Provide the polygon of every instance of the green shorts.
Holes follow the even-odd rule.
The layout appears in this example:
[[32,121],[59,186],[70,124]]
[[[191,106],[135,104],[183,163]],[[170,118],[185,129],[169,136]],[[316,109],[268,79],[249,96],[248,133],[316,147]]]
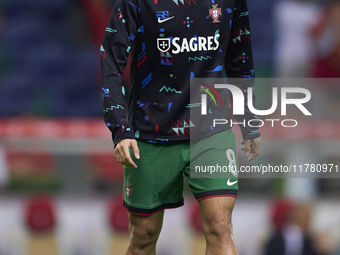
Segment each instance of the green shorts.
[[[237,174],[238,164],[236,155],[235,136],[231,128],[195,142],[187,142],[171,144],[151,143],[138,141],[140,153],[140,159],[135,158],[131,148],[130,152],[132,159],[139,168],[124,167],[124,177],[123,202],[128,211],[135,214],[148,215],[164,209],[175,208],[183,205],[183,182],[184,176],[194,196],[198,200],[219,196],[229,196],[236,197],[238,189],[238,181]],[[223,169],[229,168],[233,170],[225,174],[221,175]],[[221,171],[217,178],[214,171]]]

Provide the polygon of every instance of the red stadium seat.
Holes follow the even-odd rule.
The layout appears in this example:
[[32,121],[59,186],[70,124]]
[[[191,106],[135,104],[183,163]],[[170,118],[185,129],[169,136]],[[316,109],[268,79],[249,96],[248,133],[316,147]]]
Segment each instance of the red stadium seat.
[[38,196],[29,199],[26,204],[25,211],[25,222],[28,228],[33,232],[37,232],[39,233],[52,231],[54,229],[56,222],[55,212],[55,208],[53,202],[49,197],[42,196]]
[[127,210],[124,207],[122,203],[122,199],[121,197],[117,197],[113,199],[112,199],[109,205],[108,212],[109,220],[111,228],[115,231],[126,233],[128,232],[129,225],[128,214]]

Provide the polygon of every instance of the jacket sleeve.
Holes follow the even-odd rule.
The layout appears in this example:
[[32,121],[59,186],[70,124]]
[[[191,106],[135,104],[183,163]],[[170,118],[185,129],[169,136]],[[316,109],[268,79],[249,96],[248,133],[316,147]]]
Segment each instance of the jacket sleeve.
[[115,147],[118,142],[124,139],[133,139],[135,138],[132,126],[128,123],[127,118],[125,96],[125,89],[126,79],[124,76],[124,72],[130,51],[133,47],[135,38],[137,31],[137,26],[140,9],[137,0],[117,0],[112,12],[100,50],[101,66],[101,71],[103,111],[104,119],[106,124],[112,133],[112,136]]
[[[230,78],[231,84],[239,87],[243,92],[245,101],[244,104],[244,115],[234,115],[238,123],[245,123],[238,126],[241,128],[243,139],[247,140],[261,136],[258,127],[252,127],[247,124],[249,120],[257,119],[257,117],[249,111],[247,100],[247,87],[254,87],[255,79],[252,53],[250,27],[249,24],[249,15],[246,0],[234,0],[236,1],[229,39],[227,52],[225,62],[225,68],[228,79]],[[251,126],[258,126],[258,121],[252,121]],[[255,102],[254,93],[253,94],[253,103]]]

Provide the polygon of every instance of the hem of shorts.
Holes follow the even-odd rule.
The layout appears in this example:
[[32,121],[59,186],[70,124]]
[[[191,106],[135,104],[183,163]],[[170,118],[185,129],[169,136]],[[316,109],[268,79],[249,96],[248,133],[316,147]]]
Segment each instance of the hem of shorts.
[[167,209],[172,209],[177,208],[184,205],[184,200],[182,200],[178,202],[172,203],[168,203],[162,204],[154,208],[150,209],[145,209],[129,206],[123,199],[123,205],[130,213],[138,215],[151,215],[160,211]]
[[216,197],[221,197],[225,196],[238,198],[237,197],[237,190],[229,189],[220,189],[222,190],[217,190],[207,191],[199,193],[194,194],[195,199],[198,201],[209,198]]

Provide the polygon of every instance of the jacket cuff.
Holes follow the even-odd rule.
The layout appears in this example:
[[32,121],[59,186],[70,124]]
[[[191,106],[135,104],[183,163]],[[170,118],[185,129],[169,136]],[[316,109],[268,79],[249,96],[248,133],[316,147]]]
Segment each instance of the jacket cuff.
[[251,128],[253,129],[249,129],[247,128],[241,127],[242,136],[243,140],[251,140],[261,136],[260,132],[258,128],[257,129]]
[[127,130],[129,131],[123,130],[125,131],[119,130],[115,133],[112,133],[112,138],[114,145],[114,149],[120,141],[126,139],[135,139],[135,137],[134,133],[132,129]]

